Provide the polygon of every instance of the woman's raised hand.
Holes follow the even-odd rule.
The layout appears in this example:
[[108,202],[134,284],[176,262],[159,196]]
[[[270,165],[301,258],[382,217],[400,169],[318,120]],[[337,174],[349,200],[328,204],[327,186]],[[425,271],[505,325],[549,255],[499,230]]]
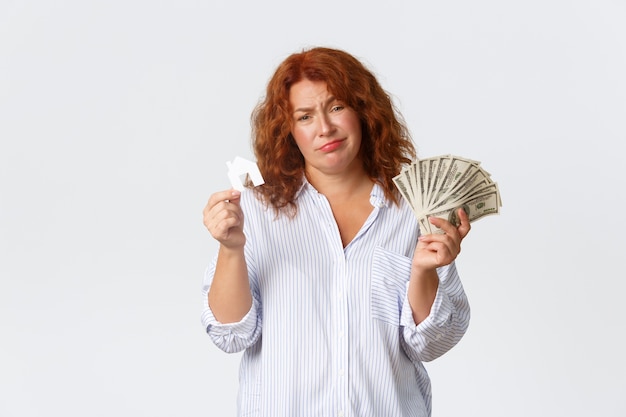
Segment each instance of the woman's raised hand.
[[471,228],[468,216],[463,209],[459,208],[457,212],[459,218],[462,223],[457,227],[444,219],[433,217],[429,219],[432,224],[442,230],[444,234],[430,234],[420,236],[415,252],[413,260],[414,267],[424,270],[433,269],[449,264],[456,259],[461,250],[461,242],[467,235]]
[[204,224],[214,238],[225,248],[234,249],[244,247],[246,239],[243,232],[244,218],[243,212],[240,206],[240,199],[241,193],[231,188],[230,190],[220,191],[211,195],[203,211],[203,220]]

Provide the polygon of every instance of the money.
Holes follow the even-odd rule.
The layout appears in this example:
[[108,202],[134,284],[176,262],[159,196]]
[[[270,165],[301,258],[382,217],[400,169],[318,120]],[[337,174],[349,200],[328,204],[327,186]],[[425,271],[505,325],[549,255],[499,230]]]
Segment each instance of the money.
[[439,233],[444,232],[430,223],[429,218],[434,217],[443,218],[458,226],[460,222],[457,212],[460,207],[467,213],[470,223],[488,215],[499,214],[502,203],[497,183],[492,180],[490,174],[482,168],[480,162],[453,155],[443,155],[435,157],[417,160],[401,171],[393,180],[400,193],[412,208],[418,220],[422,234]]

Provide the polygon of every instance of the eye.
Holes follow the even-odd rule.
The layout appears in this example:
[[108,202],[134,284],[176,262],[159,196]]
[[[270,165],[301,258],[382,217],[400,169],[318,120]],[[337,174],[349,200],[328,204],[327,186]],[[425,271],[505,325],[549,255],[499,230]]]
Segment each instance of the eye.
[[345,108],[343,107],[345,106],[337,104],[339,105],[336,105],[331,108],[332,113],[333,112],[336,112],[341,110]]
[[309,119],[310,117],[309,115],[305,114],[297,118],[298,121],[305,121]]

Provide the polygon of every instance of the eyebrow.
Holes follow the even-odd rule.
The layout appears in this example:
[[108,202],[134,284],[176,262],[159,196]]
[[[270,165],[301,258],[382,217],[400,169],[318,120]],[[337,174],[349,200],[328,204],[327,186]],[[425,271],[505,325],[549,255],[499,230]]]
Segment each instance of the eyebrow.
[[[300,112],[308,112],[312,110],[314,108],[312,107],[301,107],[293,110],[293,113]],[[334,101],[339,101],[335,96],[331,96],[322,104],[327,105],[330,103]]]

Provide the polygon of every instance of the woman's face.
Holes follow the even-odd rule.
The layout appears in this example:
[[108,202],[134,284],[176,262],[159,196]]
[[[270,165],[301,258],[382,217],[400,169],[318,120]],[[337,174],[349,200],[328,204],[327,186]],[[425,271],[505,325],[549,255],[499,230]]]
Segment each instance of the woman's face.
[[362,137],[360,120],[354,110],[335,98],[328,90],[325,82],[315,82],[305,79],[291,86],[289,98],[292,110],[292,128],[291,132],[305,160],[306,171],[315,170],[325,174],[340,174],[361,166],[359,155]]

